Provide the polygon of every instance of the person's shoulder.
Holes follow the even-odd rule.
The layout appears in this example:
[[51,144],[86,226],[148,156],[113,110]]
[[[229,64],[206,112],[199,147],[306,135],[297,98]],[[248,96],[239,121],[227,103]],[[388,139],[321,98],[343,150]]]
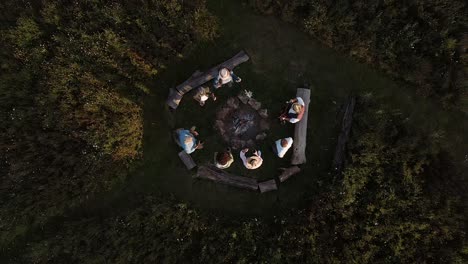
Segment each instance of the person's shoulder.
[[179,132],[178,130],[178,134],[179,138],[183,139],[184,138],[186,137],[188,133],[187,132],[189,131],[185,130],[180,130]]
[[302,119],[302,118],[305,113],[305,107],[303,107],[298,115],[298,117],[297,117],[299,120]]
[[297,100],[299,104],[304,105],[305,105],[304,100],[300,97],[296,97]]

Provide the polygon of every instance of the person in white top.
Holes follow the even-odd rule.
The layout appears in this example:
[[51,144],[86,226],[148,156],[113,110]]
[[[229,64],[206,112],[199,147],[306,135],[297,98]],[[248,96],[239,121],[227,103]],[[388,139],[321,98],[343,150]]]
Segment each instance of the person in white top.
[[246,157],[246,153],[247,153],[249,149],[247,147],[240,152],[240,157],[243,162],[244,166],[248,169],[255,169],[259,168],[262,164],[263,163],[263,159],[261,157],[261,151],[258,150],[254,152],[252,156],[248,157]]
[[284,156],[292,145],[293,143],[293,139],[290,137],[281,139],[275,141],[275,152],[279,158],[283,158]]
[[241,78],[235,75],[233,71],[228,69],[229,68],[220,68],[218,72],[218,76],[215,77],[213,83],[214,88],[218,89],[219,88],[223,85],[226,84],[232,84],[232,82],[241,82]]
[[295,123],[299,122],[302,118],[305,112],[305,104],[302,98],[301,97],[297,97],[295,98],[290,100],[286,102],[287,104],[284,111],[283,112],[280,116],[279,119],[283,122],[287,121],[291,123]]
[[199,102],[200,106],[204,106],[206,102],[209,98],[211,94],[210,88],[208,87],[200,86],[196,91],[195,95],[193,97],[195,100]]
[[213,82],[213,87],[212,91],[211,96],[214,101],[216,101],[216,97],[214,93],[215,91],[221,87],[226,84],[231,87],[233,82],[237,82],[238,83],[242,81],[241,78],[236,75],[235,75],[233,71],[229,69],[224,67],[219,69],[218,74],[214,79]]

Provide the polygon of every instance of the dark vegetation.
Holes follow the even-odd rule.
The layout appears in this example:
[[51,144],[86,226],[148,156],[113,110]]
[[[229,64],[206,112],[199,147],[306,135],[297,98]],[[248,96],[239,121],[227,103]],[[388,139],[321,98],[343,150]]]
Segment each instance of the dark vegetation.
[[462,0],[408,1],[364,1],[296,0],[245,0],[258,11],[265,14],[275,14],[287,21],[297,23],[309,34],[315,37],[326,45],[346,53],[366,63],[372,64],[401,81],[408,83],[417,89],[421,95],[431,97],[437,100],[445,107],[458,107],[468,112],[468,105],[467,84],[466,84],[468,61],[466,50],[468,49],[468,13],[466,2]]
[[27,226],[43,224],[49,217],[62,214],[67,207],[73,207],[93,195],[109,189],[126,178],[128,171],[141,156],[143,124],[142,115],[142,97],[149,92],[147,85],[172,58],[176,57],[195,40],[204,40],[213,38],[216,25],[214,18],[205,9],[203,1],[192,1],[186,4],[171,0],[163,1],[156,0],[142,3],[106,1],[46,1],[7,1],[1,4],[1,23],[2,49],[0,89],[1,125],[1,143],[2,151],[0,167],[1,180],[0,185],[0,232],[1,244],[10,242],[16,235],[23,233]]
[[[426,131],[411,124],[391,105],[364,95],[357,102],[345,171],[325,183],[305,208],[293,210],[274,217],[231,217],[200,211],[173,198],[157,194],[135,196],[126,206],[106,215],[86,214],[69,216],[68,211],[103,193],[126,183],[129,173],[141,164],[143,129],[143,99],[152,93],[151,85],[174,60],[178,60],[198,43],[214,39],[219,25],[215,16],[207,11],[204,1],[153,0],[149,1],[65,1],[7,1],[0,4],[1,23],[0,130],[0,262],[5,263],[189,263],[259,263],[464,263],[468,256],[466,237],[466,182],[463,164],[457,164],[439,131]],[[356,56],[384,70],[448,106],[461,104],[462,90],[460,80],[466,58],[458,48],[463,45],[463,27],[466,17],[466,8],[462,2],[416,1],[411,5],[393,1],[362,2],[300,1],[250,1],[259,11],[280,14],[284,19],[301,24],[304,29],[328,45]],[[164,104],[163,92],[157,92],[157,104]],[[61,223],[54,226],[57,216]]]
[[[137,263],[159,261],[188,263],[250,263],[259,262],[288,263],[329,262],[356,263],[386,262],[393,263],[462,263],[467,254],[461,247],[465,235],[463,209],[457,199],[446,192],[431,190],[429,185],[440,172],[439,149],[419,136],[413,134],[402,124],[402,120],[392,110],[361,101],[358,107],[360,111],[354,133],[358,134],[350,144],[351,165],[345,170],[344,175],[311,202],[309,207],[283,216],[263,219],[250,218],[233,221],[228,217],[201,214],[183,204],[157,196],[141,198],[138,206],[122,214],[102,220],[98,218],[83,219],[66,225],[62,230],[45,240],[34,243],[29,247],[22,260],[29,263],[62,262],[81,263],[86,262]],[[441,190],[449,189],[443,183],[438,183]]]

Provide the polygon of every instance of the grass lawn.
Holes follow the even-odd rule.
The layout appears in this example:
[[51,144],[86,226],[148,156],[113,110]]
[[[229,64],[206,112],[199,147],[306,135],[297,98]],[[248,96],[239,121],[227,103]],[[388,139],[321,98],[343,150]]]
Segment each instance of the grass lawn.
[[[123,192],[113,194],[123,200],[136,193],[161,192],[205,210],[238,215],[253,215],[278,214],[292,207],[301,207],[330,182],[331,163],[340,123],[340,109],[349,95],[363,95],[367,98],[385,101],[408,118],[409,124],[423,131],[440,131],[455,147],[464,142],[463,130],[467,124],[462,114],[443,111],[429,101],[415,96],[410,88],[402,87],[368,66],[357,63],[345,56],[323,46],[293,26],[282,22],[275,18],[260,16],[235,1],[208,1],[210,10],[219,17],[221,33],[216,42],[203,44],[190,51],[190,55],[179,60],[172,65],[167,65],[168,70],[160,74],[152,87],[152,95],[145,100],[144,158],[142,167],[136,171]],[[237,174],[262,179],[273,178],[277,173],[276,168],[289,165],[290,153],[282,160],[275,157],[268,146],[272,141],[282,137],[293,135],[293,125],[281,126],[275,118],[283,103],[295,95],[296,89],[305,84],[311,85],[311,99],[308,124],[307,164],[302,166],[303,171],[285,183],[281,184],[278,191],[261,194],[201,180],[192,180],[192,172],[188,172],[177,156],[180,150],[172,140],[171,131],[179,127],[189,128],[196,124],[202,140],[206,142],[205,149],[197,151],[191,155],[198,164],[212,162],[213,153],[227,146],[213,128],[215,113],[230,97],[245,89],[253,91],[254,96],[270,112],[271,128],[268,138],[259,147],[264,153],[264,164],[259,170],[249,171],[244,168],[236,151],[235,162],[227,171]],[[169,89],[183,82],[196,70],[204,71],[236,54],[242,48],[250,55],[251,60],[233,70],[244,80],[230,88],[225,86],[218,91],[216,103],[210,100],[202,109],[190,94],[186,95],[175,113],[168,111],[164,103]],[[454,149],[462,163],[464,154],[460,147]],[[461,120],[456,128],[454,120]]]
[[[381,104],[404,117],[405,123],[410,129],[437,141],[452,155],[446,155],[457,163],[455,167],[468,171],[467,135],[468,119],[463,112],[452,110],[445,110],[429,99],[416,94],[413,87],[407,87],[392,80],[368,65],[361,64],[342,54],[324,46],[301,31],[298,26],[285,23],[276,18],[257,15],[251,9],[235,0],[207,0],[210,11],[219,18],[220,37],[214,42],[202,43],[177,58],[145,86],[151,87],[150,95],[144,97],[144,123],[143,158],[135,164],[131,176],[127,181],[108,192],[100,194],[79,206],[70,208],[62,215],[50,218],[44,226],[19,227],[14,234],[17,238],[10,248],[11,254],[21,254],[24,245],[35,239],[55,234],[61,226],[91,217],[105,218],[111,215],[134,209],[139,201],[135,196],[147,194],[160,194],[175,197],[177,201],[187,203],[201,211],[233,217],[268,217],[292,212],[290,208],[303,208],[320,193],[332,185],[331,164],[341,122],[342,106],[350,95],[358,96]],[[290,124],[280,125],[276,117],[285,101],[295,96],[297,88],[306,84],[311,88],[311,100],[309,110],[307,144],[307,163],[301,166],[302,172],[279,186],[279,190],[263,194],[214,183],[209,181],[192,179],[194,172],[187,171],[177,155],[180,149],[172,140],[172,131],[180,127],[189,128],[193,125],[197,125],[201,140],[205,141],[205,149],[196,151],[192,156],[198,165],[212,162],[214,152],[224,149],[227,145],[213,127],[217,110],[231,97],[246,89],[253,92],[253,96],[269,111],[271,128],[265,141],[257,147],[263,151],[264,164],[260,169],[249,171],[243,167],[238,151],[234,153],[235,162],[227,171],[231,173],[251,177],[262,180],[274,178],[278,173],[276,168],[289,166],[291,152],[283,159],[276,158],[269,147],[272,142],[280,138],[293,135],[294,126]],[[223,87],[217,93],[218,101],[210,101],[202,107],[187,93],[176,112],[169,111],[165,103],[169,89],[183,82],[196,70],[204,71],[230,58],[241,50],[245,50],[251,59],[233,70],[242,78],[242,82],[231,87]],[[440,181],[451,181],[441,177]]]

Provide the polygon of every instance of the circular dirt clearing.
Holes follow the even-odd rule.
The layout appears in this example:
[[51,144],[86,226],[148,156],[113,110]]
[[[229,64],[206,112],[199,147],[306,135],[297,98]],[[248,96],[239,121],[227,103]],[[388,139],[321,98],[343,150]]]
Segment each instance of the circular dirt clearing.
[[215,127],[222,137],[232,149],[240,149],[246,147],[254,147],[257,140],[263,140],[266,136],[265,131],[269,129],[269,125],[267,121],[267,113],[266,109],[260,109],[261,104],[253,99],[250,98],[244,102],[235,97],[231,97],[223,107],[217,112]]

